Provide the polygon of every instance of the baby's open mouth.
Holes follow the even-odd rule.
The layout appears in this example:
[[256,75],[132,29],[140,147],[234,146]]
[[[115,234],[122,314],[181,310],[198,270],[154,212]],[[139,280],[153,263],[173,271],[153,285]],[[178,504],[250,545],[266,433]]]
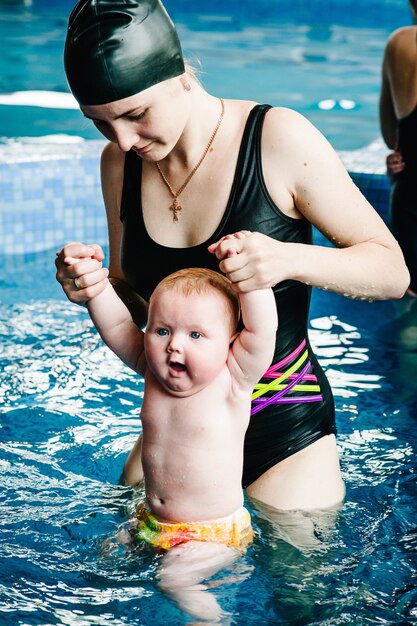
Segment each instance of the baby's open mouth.
[[171,368],[176,371],[181,372],[186,371],[186,368],[184,364],[173,362],[171,362],[170,365]]

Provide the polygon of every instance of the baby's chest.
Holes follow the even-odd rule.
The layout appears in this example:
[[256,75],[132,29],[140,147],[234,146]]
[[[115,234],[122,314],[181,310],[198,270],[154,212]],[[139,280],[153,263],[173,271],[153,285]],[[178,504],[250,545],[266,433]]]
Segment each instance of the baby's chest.
[[214,438],[232,430],[238,429],[245,420],[246,411],[239,411],[235,405],[224,398],[196,394],[187,398],[177,399],[173,402],[165,401],[156,402],[151,399],[143,405],[141,416],[143,425],[149,434],[161,438],[174,440],[178,438],[193,441]]

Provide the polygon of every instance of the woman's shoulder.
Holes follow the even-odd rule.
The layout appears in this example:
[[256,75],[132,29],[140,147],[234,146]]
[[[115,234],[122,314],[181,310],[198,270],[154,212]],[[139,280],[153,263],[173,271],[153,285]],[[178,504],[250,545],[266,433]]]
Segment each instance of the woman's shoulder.
[[110,164],[113,166],[119,164],[124,164],[124,159],[125,155],[119,148],[116,144],[112,142],[108,142],[104,148],[101,155],[101,160],[102,166],[104,165]]
[[415,46],[413,46],[417,40],[417,26],[405,26],[407,27],[402,27],[394,31],[390,36],[387,42],[386,49],[386,53],[388,56],[400,53],[410,53],[415,54]]
[[[262,144],[265,157],[271,151],[275,155],[287,149],[289,142],[294,143],[297,137],[302,138],[318,132],[315,128],[301,113],[289,108],[277,106],[273,106],[266,111],[263,121]],[[260,103],[249,101],[231,100],[230,107],[234,114],[230,116],[232,122],[237,128],[237,135],[240,136],[246,123],[250,112]]]
[[415,37],[417,32],[417,26],[410,25],[412,26],[407,26],[401,27],[392,32],[387,42],[395,41],[399,41],[404,38]]
[[397,91],[400,86],[396,83],[402,84],[408,82],[414,74],[417,51],[417,26],[407,26],[394,31],[391,35],[387,43],[384,56],[383,70],[389,78],[390,81],[394,81],[393,88]]
[[102,185],[109,184],[114,184],[122,181],[123,179],[125,159],[125,153],[121,151],[117,145],[111,142],[109,142],[103,149],[101,157],[101,163]]
[[289,141],[294,148],[296,143],[305,144],[308,140],[313,141],[322,136],[318,130],[305,116],[293,109],[282,107],[272,107],[267,113],[264,124],[263,142],[275,149],[280,145],[284,149]]

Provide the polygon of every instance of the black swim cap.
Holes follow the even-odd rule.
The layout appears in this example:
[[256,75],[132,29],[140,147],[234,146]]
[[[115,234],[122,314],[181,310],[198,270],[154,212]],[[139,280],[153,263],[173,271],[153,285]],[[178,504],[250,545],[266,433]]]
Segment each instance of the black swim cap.
[[104,104],[131,96],[155,84],[182,74],[185,70],[181,47],[176,30],[160,0],[79,0],[70,15],[64,54],[64,65],[70,89],[80,105],[95,105]]

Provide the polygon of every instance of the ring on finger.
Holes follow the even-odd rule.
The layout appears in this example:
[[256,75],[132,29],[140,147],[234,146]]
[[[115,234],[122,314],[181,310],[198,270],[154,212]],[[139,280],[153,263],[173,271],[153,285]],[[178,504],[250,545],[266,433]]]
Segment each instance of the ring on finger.
[[83,287],[79,285],[77,276],[75,279],[74,277],[74,285],[77,290],[79,290],[83,289]]

